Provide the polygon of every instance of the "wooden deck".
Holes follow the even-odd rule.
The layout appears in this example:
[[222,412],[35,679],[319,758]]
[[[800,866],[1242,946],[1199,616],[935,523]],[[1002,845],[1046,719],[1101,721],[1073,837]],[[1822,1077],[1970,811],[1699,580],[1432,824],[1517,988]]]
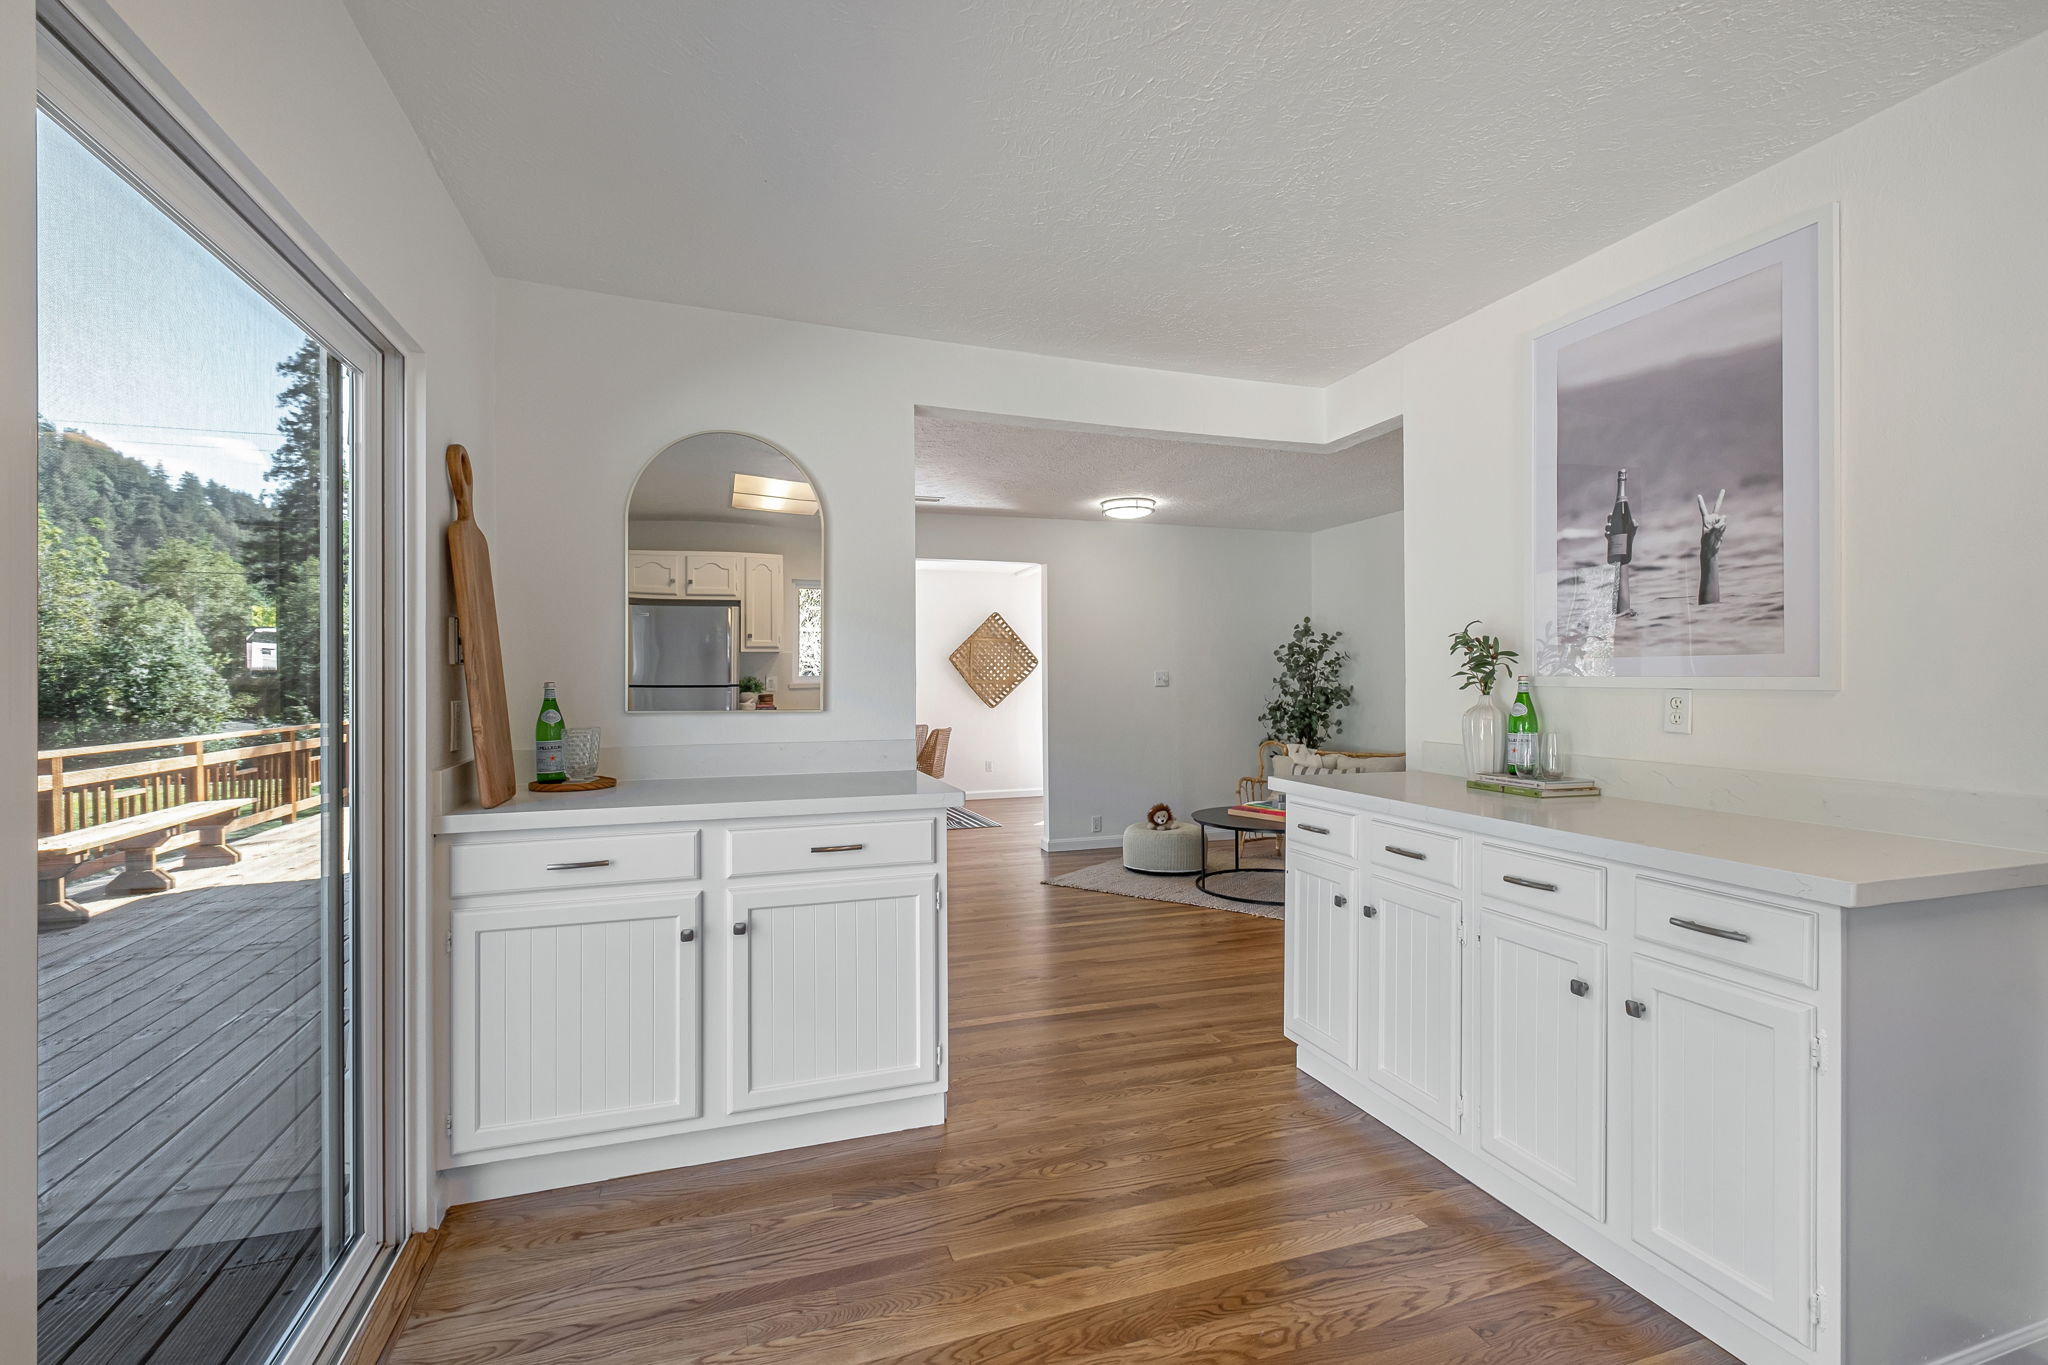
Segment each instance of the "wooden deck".
[[262,1358],[321,1270],[318,819],[242,840],[243,863],[176,874],[176,890],[113,901],[86,924],[39,938],[39,1360],[45,1365],[136,1365],[140,1362],[226,1362]]

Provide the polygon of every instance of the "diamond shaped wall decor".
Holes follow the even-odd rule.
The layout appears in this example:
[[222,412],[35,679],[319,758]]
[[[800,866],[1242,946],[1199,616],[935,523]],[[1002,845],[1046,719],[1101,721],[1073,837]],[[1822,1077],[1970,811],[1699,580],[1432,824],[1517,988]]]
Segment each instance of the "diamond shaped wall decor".
[[1034,671],[1038,663],[1036,656],[999,613],[992,613],[950,654],[950,661],[971,690],[990,708],[994,708]]

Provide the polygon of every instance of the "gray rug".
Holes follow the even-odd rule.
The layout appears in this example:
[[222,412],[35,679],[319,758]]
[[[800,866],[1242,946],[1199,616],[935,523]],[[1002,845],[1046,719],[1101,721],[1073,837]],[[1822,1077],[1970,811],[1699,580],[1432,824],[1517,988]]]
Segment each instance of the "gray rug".
[[[1161,876],[1133,872],[1123,868],[1120,859],[1113,859],[1046,880],[1044,884],[1120,895],[1140,899],[1170,902],[1276,919],[1282,918],[1282,908],[1230,901],[1196,889],[1193,876]],[[1257,876],[1239,878],[1221,877],[1212,879],[1220,886],[1247,894],[1272,896],[1279,894],[1280,878],[1264,872]],[[1247,859],[1248,871],[1261,867],[1261,860]],[[1262,863],[1277,872],[1278,862]]]
[[1001,823],[975,812],[964,808],[955,807],[947,809],[948,829],[1002,828]]

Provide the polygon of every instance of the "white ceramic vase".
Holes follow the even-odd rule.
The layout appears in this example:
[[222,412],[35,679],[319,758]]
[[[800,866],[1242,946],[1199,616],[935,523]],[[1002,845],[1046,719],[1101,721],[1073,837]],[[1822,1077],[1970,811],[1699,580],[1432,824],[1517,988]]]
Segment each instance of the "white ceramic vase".
[[1504,759],[1504,723],[1500,709],[1490,695],[1484,695],[1463,713],[1462,726],[1465,766],[1468,777],[1501,770]]

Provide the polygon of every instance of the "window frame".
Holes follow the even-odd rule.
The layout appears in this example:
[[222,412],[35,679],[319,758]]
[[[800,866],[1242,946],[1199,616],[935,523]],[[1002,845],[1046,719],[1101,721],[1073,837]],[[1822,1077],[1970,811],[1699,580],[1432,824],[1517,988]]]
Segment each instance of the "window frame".
[[[825,657],[825,615],[824,584],[821,578],[792,579],[790,585],[796,601],[796,639],[792,654],[791,678],[788,685],[791,689],[818,690],[824,687],[823,661]],[[820,594],[818,635],[820,670],[815,676],[807,677],[801,674],[802,642],[802,592],[808,588],[816,591]]]

